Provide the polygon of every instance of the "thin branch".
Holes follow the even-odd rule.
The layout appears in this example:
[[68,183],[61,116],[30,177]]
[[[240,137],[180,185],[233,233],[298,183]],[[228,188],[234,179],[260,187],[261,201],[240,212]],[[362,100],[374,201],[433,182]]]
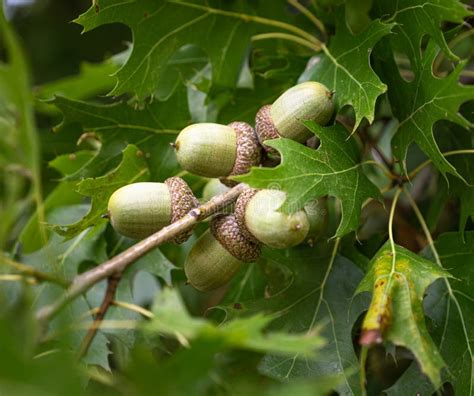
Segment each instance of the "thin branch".
[[142,307],[135,304],[128,303],[121,301],[114,300],[113,302],[112,300],[112,305],[132,311],[138,313],[143,316],[149,319],[153,318],[154,316],[153,312],[150,311]]
[[[421,164],[412,171],[410,173],[408,176],[408,180],[410,180],[414,178],[422,169],[429,165],[432,161],[433,160],[429,159]],[[474,149],[465,149],[461,150],[455,150],[442,153],[445,157],[453,155],[466,154],[474,154]]]
[[35,278],[39,282],[49,282],[57,284],[63,288],[67,288],[70,284],[66,280],[55,276],[55,275],[50,274],[39,271],[32,267],[18,262],[11,259],[0,254],[0,262],[11,267],[25,275]]
[[192,210],[184,217],[134,245],[121,253],[98,266],[80,275],[76,276],[68,290],[58,299],[50,305],[43,307],[37,312],[36,317],[41,324],[45,325],[65,307],[70,302],[85,292],[97,283],[109,277],[118,272],[123,272],[133,263],[150,251],[162,244],[171,240],[181,233],[189,230],[197,223],[216,213],[223,208],[234,202],[247,186],[242,183],[225,193],[220,195],[216,196],[206,203]]
[[29,284],[33,284],[32,285],[36,284],[36,280],[31,278],[28,278],[23,275],[17,274],[6,274],[4,275],[0,275],[0,281],[10,281],[14,282],[23,281]]
[[443,267],[438,253],[435,247],[434,242],[432,238],[431,232],[430,232],[427,224],[423,217],[423,216],[418,206],[410,193],[405,189],[403,189],[405,195],[417,218],[421,226],[430,247],[434,256],[436,263],[441,267]]
[[320,30],[324,37],[327,37],[327,33],[324,24],[311,12],[297,0],[287,0],[290,5],[291,5],[298,10],[305,16]]
[[277,32],[272,32],[266,33],[259,34],[252,36],[251,40],[256,41],[270,39],[281,39],[295,42],[312,50],[317,52],[321,50],[321,47],[313,42],[292,34]]
[[78,355],[79,359],[86,355],[89,348],[93,341],[102,322],[105,317],[107,312],[115,297],[116,291],[123,274],[119,272],[114,274],[108,278],[107,287],[104,297],[99,310],[80,347]]

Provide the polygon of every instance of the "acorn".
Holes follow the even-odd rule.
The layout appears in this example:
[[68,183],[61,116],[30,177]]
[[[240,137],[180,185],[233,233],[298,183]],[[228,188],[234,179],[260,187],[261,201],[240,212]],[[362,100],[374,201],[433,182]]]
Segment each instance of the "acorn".
[[270,247],[277,248],[288,248],[299,244],[303,242],[307,236],[310,228],[310,224],[307,216],[304,210],[299,210],[292,214],[288,214],[278,211],[286,199],[286,193],[279,190],[272,190],[266,189],[262,190],[248,189],[241,194],[237,200],[235,208],[235,213],[236,219],[245,237],[254,242],[258,242]]
[[227,126],[213,123],[202,123],[190,125],[180,132],[174,144],[178,162],[183,169],[197,175],[207,177],[220,178],[224,184],[232,186],[238,183],[226,179],[227,176],[240,175],[248,172],[251,167],[259,164],[261,155],[261,148],[254,130],[250,125],[244,122],[233,122]]
[[208,230],[198,239],[189,252],[184,265],[184,270],[190,284],[197,289],[204,292],[210,291],[218,288],[229,282],[236,274],[245,263],[255,262],[259,257],[261,253],[261,248],[260,244],[249,241],[243,235],[234,215],[218,215],[212,219],[210,230]]
[[275,150],[267,146],[263,145],[264,141],[281,137],[288,138],[302,143],[314,135],[302,123],[301,121],[312,120],[321,125],[326,125],[331,119],[334,111],[333,92],[329,91],[327,87],[320,83],[312,81],[308,81],[297,85],[287,90],[271,105],[265,105],[257,112],[256,119],[255,128],[259,141],[267,152],[274,152]]
[[202,196],[202,200],[205,202],[209,201],[209,200],[215,196],[222,194],[230,190],[230,188],[224,184],[218,179],[217,178],[213,178],[207,182],[203,189]]
[[303,208],[307,216],[309,223],[309,230],[306,239],[311,246],[316,241],[322,236],[327,226],[328,222],[327,197],[322,197],[310,201],[305,204]]
[[[181,218],[200,204],[189,187],[184,180],[178,177],[167,178],[164,183],[143,182],[127,185],[116,190],[111,196],[108,203],[108,216],[114,229],[122,235],[135,239],[142,239],[151,235],[166,226]],[[192,232],[191,230],[177,236],[174,240],[175,243],[181,243],[188,239]]]

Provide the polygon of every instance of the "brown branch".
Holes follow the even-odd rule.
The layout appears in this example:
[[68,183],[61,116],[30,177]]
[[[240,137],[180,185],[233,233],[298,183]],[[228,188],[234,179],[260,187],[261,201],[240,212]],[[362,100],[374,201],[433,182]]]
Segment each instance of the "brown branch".
[[85,337],[80,347],[78,355],[79,359],[86,355],[87,352],[95,337],[103,319],[104,319],[109,308],[112,304],[115,298],[116,291],[120,281],[122,277],[122,272],[118,272],[109,277],[107,284],[107,288],[105,292],[103,300],[94,320]]
[[247,186],[243,182],[225,193],[220,195],[216,196],[206,203],[192,210],[184,217],[143,240],[137,243],[121,253],[98,266],[74,278],[71,285],[62,296],[50,305],[43,307],[37,312],[36,317],[40,324],[44,326],[66,306],[70,302],[85,292],[97,283],[119,272],[123,272],[133,263],[150,251],[163,243],[171,240],[181,233],[191,229],[194,225],[222,209],[235,201],[240,194]]

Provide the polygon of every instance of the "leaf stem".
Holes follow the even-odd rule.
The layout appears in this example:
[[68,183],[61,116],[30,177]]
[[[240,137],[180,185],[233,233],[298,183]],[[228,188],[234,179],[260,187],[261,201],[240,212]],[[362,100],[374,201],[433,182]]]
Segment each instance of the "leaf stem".
[[256,41],[270,39],[281,39],[295,42],[299,44],[317,52],[321,50],[321,47],[312,42],[298,36],[292,34],[277,32],[271,32],[259,34],[252,36],[251,40]]
[[366,345],[362,345],[361,349],[360,360],[360,384],[361,394],[362,396],[366,396],[367,395],[366,384],[366,367],[368,351],[368,347]]
[[393,225],[395,210],[401,193],[403,188],[398,188],[393,199],[389,217],[389,222],[388,226],[389,238],[392,254],[392,267],[388,282],[387,283],[387,291],[389,288],[389,283],[391,280],[391,276],[395,270],[396,258],[396,254],[395,243],[393,233]]
[[128,303],[121,301],[114,300],[113,302],[112,300],[112,305],[132,311],[138,313],[143,316],[150,319],[154,317],[155,315],[150,311],[142,307],[135,304]]
[[111,276],[116,273],[125,271],[130,265],[150,251],[162,244],[172,239],[183,232],[191,229],[194,225],[212,215],[235,201],[237,198],[247,187],[243,182],[225,193],[214,197],[206,203],[192,210],[182,218],[132,246],[118,255],[112,258],[98,266],[75,277],[70,286],[63,295],[50,305],[43,307],[36,313],[36,317],[41,325],[45,325],[65,307],[70,302],[85,292],[97,283]]
[[235,18],[240,19],[246,22],[253,22],[259,24],[276,27],[280,28],[284,30],[290,31],[312,42],[317,45],[321,45],[322,44],[320,40],[303,30],[293,25],[280,21],[248,14],[240,13],[213,8],[197,4],[194,4],[181,1],[173,0],[168,0],[168,2],[178,5],[202,10],[207,12],[211,14],[221,15]]
[[[418,173],[432,162],[432,160],[428,159],[417,167],[412,171],[410,172],[408,176],[408,180],[410,180],[414,178]],[[454,150],[442,153],[445,157],[447,156],[463,154],[474,154],[474,149],[465,149],[461,150]]]
[[413,198],[409,192],[404,188],[403,189],[404,193],[418,220],[421,226],[426,238],[435,258],[436,263],[442,268],[442,264],[439,255],[434,245],[434,242],[426,222],[424,219],[422,214],[418,206]]
[[51,274],[46,273],[39,271],[32,267],[15,261],[7,257],[0,255],[0,262],[13,268],[23,274],[30,276],[34,278],[38,281],[44,281],[54,283],[62,287],[63,288],[67,288],[70,283],[63,279]]
[[320,31],[324,36],[325,37],[327,37],[327,33],[324,25],[319,18],[318,18],[303,5],[297,0],[287,0],[290,5],[291,5],[299,11],[311,21]]

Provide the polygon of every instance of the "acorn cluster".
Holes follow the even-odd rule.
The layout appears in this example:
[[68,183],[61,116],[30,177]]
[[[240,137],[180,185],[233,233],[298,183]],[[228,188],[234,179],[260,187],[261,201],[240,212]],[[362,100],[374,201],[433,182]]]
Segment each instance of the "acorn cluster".
[[[256,115],[255,128],[244,122],[233,122],[228,125],[209,123],[193,124],[182,130],[173,144],[178,162],[185,171],[200,176],[213,178],[203,190],[203,199],[207,200],[238,183],[228,177],[247,173],[251,167],[260,165],[263,157],[277,154],[264,142],[281,136],[303,143],[313,135],[301,121],[311,119],[324,126],[331,120],[334,110],[332,94],[324,85],[316,82],[306,82],[288,89],[273,104],[263,106]],[[240,195],[231,211],[218,214],[211,219],[209,228],[193,245],[186,259],[184,269],[190,284],[200,291],[211,291],[229,282],[244,264],[257,261],[263,245],[274,248],[288,248],[306,242],[311,243],[319,238],[325,229],[327,221],[326,199],[322,198],[307,203],[303,209],[290,214],[283,213],[279,210],[286,199],[285,191],[248,188]],[[145,238],[181,218],[198,205],[199,201],[184,180],[178,177],[172,177],[161,183],[135,183],[122,187],[113,193],[108,202],[108,215],[115,230],[125,236],[135,239]],[[175,237],[174,243],[182,243],[191,236],[192,230]]]

